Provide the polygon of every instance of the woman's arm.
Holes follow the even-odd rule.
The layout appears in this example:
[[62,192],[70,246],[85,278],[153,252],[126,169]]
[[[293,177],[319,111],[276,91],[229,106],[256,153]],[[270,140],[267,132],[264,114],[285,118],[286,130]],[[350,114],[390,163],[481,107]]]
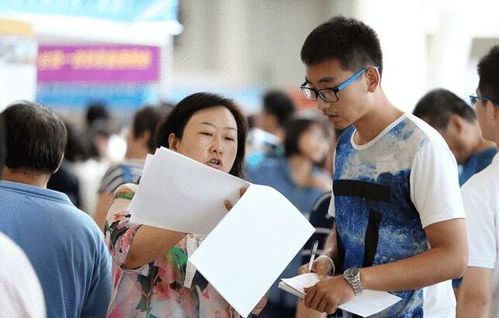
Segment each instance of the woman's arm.
[[127,184],[119,187],[114,193],[105,224],[105,230],[106,240],[114,260],[120,266],[129,269],[135,269],[150,262],[163,255],[183,238],[187,234],[164,229],[143,225],[130,223],[130,214],[128,210],[129,205],[137,189],[137,185],[133,184]]

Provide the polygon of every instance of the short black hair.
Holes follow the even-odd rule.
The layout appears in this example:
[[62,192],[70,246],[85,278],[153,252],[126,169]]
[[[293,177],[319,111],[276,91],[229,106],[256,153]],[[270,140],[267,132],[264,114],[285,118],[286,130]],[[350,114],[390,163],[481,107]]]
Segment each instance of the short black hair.
[[63,157],[67,139],[67,133],[63,120],[54,112],[38,104],[27,101],[19,101],[7,107],[3,112],[6,127],[7,141],[7,153],[5,165],[10,169],[23,170],[40,173],[51,174],[55,172],[59,165]]
[[446,89],[441,88],[432,90],[426,94],[419,100],[414,109],[413,114],[418,117],[423,119],[435,128],[446,129],[448,124],[449,119],[452,114],[456,114],[471,123],[476,122],[476,115],[473,109],[467,103],[452,92]]
[[0,114],[0,177],[1,177],[4,164],[6,155],[5,127],[4,126],[3,116],[4,115]]
[[105,103],[100,101],[92,101],[87,105],[86,114],[86,122],[87,126],[93,126],[96,121],[107,121],[110,119],[110,115]]
[[479,61],[478,66],[479,83],[478,88],[482,95],[492,99],[495,103],[499,103],[499,45],[496,45]]
[[162,146],[169,148],[168,136],[173,132],[177,138],[181,139],[186,125],[190,118],[198,111],[213,107],[222,106],[228,109],[234,117],[237,125],[237,135],[238,146],[235,161],[229,173],[238,177],[243,177],[245,149],[247,130],[247,124],[244,116],[240,110],[232,100],[210,93],[203,92],[190,95],[179,102],[164,121],[158,127],[156,138],[157,149]]
[[150,137],[147,143],[149,151],[149,153],[154,153],[156,148],[155,135],[156,129],[158,125],[162,118],[161,112],[157,107],[151,106],[146,106],[139,110],[135,113],[133,121],[133,125],[134,137],[136,138],[142,135],[143,133],[148,132],[150,133]]
[[294,103],[289,96],[285,93],[281,91],[277,90],[272,90],[264,94],[263,101],[263,107],[264,111],[274,116],[277,120],[280,126],[282,127],[288,118],[295,112],[296,108]]
[[314,65],[332,59],[337,59],[341,64],[345,70],[349,70],[355,72],[366,66],[378,66],[381,74],[383,67],[381,46],[376,32],[370,27],[358,20],[341,16],[336,16],[315,28],[308,36],[303,45],[301,52],[301,58],[305,65]]
[[299,140],[302,134],[305,132],[314,124],[318,125],[322,130],[325,136],[329,136],[330,134],[325,125],[321,121],[320,117],[311,117],[313,116],[305,117],[296,116],[291,118],[286,122],[285,127],[285,133],[284,144],[285,154],[287,158],[294,154],[300,154],[301,152],[299,148]]

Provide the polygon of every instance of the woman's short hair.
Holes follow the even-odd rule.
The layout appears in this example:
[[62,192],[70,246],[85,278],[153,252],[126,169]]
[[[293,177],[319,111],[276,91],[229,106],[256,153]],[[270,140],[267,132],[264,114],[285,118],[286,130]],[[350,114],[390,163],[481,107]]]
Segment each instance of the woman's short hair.
[[229,173],[238,177],[243,177],[243,171],[245,152],[245,145],[247,130],[247,124],[245,118],[240,110],[232,100],[210,93],[203,92],[190,95],[179,102],[167,117],[158,127],[156,137],[156,144],[158,148],[163,146],[169,148],[168,136],[173,132],[177,138],[181,139],[183,135],[184,129],[187,123],[194,114],[199,111],[205,109],[218,106],[222,106],[228,109],[234,117],[237,125],[237,139],[238,143],[236,157],[233,165]]

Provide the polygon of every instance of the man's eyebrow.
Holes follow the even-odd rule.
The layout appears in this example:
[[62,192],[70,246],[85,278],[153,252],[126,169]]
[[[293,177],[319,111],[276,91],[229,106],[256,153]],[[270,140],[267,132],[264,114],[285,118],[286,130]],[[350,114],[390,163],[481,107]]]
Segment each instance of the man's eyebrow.
[[[319,80],[318,82],[319,84],[322,83],[331,83],[336,81],[336,79],[335,77],[327,76],[329,77],[324,77]],[[312,84],[305,76],[305,83],[303,84]]]
[[[217,126],[211,123],[207,122],[203,122],[199,123],[202,124],[207,125],[212,127],[217,128]],[[233,127],[231,127],[227,126],[229,127],[224,127],[224,129],[227,129],[237,131],[237,129]]]

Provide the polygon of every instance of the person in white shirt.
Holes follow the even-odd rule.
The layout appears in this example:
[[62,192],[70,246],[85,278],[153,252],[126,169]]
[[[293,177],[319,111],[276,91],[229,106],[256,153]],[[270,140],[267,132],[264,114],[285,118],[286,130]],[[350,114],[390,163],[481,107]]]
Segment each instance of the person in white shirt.
[[0,302],[0,317],[21,318],[46,318],[45,303],[42,290],[37,276],[32,266],[24,252],[11,240],[4,234],[0,232],[0,253],[1,257],[0,266]]
[[[499,317],[499,181],[499,156],[496,155],[492,163],[485,169],[471,178],[462,188],[462,192],[466,215],[469,244],[469,253],[468,266],[463,281],[458,301],[458,317]],[[470,96],[471,102],[475,105],[480,127],[485,138],[499,143],[499,44],[491,49],[489,53],[481,59],[478,65],[479,83],[476,92],[476,96]]]

